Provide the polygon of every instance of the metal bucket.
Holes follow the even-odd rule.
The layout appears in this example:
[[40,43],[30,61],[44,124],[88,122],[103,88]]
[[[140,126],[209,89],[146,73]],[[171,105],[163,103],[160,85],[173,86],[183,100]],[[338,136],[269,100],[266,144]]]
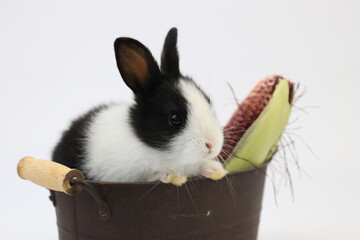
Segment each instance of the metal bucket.
[[258,231],[266,168],[267,164],[260,167],[228,174],[226,178],[218,181],[201,178],[192,179],[181,187],[160,183],[113,183],[86,181],[85,190],[70,196],[61,192],[51,191],[51,199],[55,205],[60,240],[194,240],[221,240],[225,239],[250,240],[256,240]]

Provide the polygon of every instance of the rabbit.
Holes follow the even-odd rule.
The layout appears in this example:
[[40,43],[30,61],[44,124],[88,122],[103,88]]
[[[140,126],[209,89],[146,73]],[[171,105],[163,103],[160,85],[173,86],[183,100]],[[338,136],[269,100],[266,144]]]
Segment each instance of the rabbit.
[[64,132],[52,155],[52,160],[72,168],[76,168],[82,171],[88,179],[99,181],[124,182],[138,182],[161,181],[179,186],[186,182],[188,177],[199,175],[216,180],[225,176],[227,172],[216,159],[222,148],[224,138],[222,128],[218,121],[210,99],[198,85],[190,78],[181,74],[179,68],[179,57],[177,47],[177,29],[172,27],[166,36],[161,57],[160,68],[149,50],[141,43],[134,39],[125,37],[117,38],[114,44],[116,62],[121,76],[125,83],[134,93],[134,101],[130,103],[115,103],[99,106],[95,108],[73,121],[68,130]]

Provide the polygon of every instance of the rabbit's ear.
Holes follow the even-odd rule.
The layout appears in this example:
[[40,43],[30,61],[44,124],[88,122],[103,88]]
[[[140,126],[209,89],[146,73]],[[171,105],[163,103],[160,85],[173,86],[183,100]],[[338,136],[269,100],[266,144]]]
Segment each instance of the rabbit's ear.
[[118,68],[122,77],[124,81],[128,86],[136,94],[147,91],[157,85],[157,83],[161,81],[161,73],[158,65],[156,61],[149,50],[142,44],[135,39],[127,38],[117,38],[114,43],[115,53]]
[[179,65],[179,57],[177,47],[177,29],[175,28],[171,28],[173,29],[170,29],[166,37],[163,48],[162,52],[161,61],[161,70],[163,74],[169,77],[178,77],[182,74],[180,74]]

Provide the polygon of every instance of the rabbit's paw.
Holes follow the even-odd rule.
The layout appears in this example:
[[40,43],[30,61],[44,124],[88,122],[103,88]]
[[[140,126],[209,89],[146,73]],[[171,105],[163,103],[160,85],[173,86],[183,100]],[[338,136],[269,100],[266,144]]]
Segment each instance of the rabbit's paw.
[[203,166],[202,166],[200,174],[205,177],[208,178],[215,180],[218,180],[223,178],[223,177],[229,172],[225,170],[220,162],[214,160],[206,162]]
[[187,178],[186,176],[172,173],[169,173],[160,180],[164,183],[169,183],[174,185],[179,186],[183,185],[187,180]]

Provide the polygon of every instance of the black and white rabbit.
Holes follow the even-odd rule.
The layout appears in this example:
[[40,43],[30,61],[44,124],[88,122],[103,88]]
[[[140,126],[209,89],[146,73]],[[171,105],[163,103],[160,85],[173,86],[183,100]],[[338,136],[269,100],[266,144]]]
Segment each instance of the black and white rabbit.
[[208,96],[195,84],[191,78],[183,76],[179,70],[179,58],[177,48],[177,28],[172,28],[167,34],[162,52],[160,68],[150,52],[146,47],[135,39],[127,38],[117,38],[114,44],[117,65],[124,82],[133,92],[135,96],[133,103],[120,103],[100,106],[73,121],[70,127],[63,135],[53,152],[53,161],[82,170],[88,179],[103,181],[130,182],[162,180],[179,186],[186,181],[187,177],[199,175],[214,179],[221,179],[227,173],[216,159],[223,145],[223,136],[222,129],[217,119]]

